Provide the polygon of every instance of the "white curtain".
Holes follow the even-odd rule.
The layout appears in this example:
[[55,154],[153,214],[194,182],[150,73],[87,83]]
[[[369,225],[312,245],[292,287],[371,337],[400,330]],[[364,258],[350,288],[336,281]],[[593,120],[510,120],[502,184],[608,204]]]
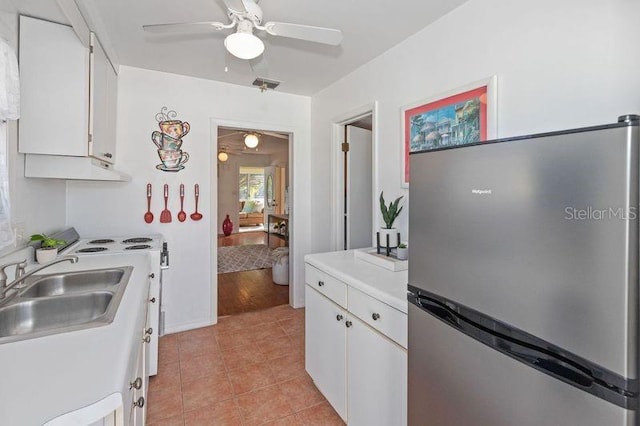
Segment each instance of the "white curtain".
[[0,249],[13,244],[15,239],[11,224],[9,190],[8,161],[7,132],[6,120],[17,120],[19,117],[19,106],[20,102],[19,91],[19,76],[17,59],[15,52],[5,40],[0,39]]

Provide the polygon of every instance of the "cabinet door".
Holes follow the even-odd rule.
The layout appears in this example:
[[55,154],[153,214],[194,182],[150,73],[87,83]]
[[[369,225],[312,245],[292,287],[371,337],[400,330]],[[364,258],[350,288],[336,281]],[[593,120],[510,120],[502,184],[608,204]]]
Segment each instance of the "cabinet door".
[[105,162],[114,163],[115,159],[116,116],[117,78],[115,71],[97,37],[92,33],[91,75],[90,128],[90,155]]
[[20,45],[21,117],[19,121],[19,152],[24,153],[81,156],[88,156],[89,110],[89,51],[80,41],[71,27],[27,17],[20,16]]
[[407,355],[406,350],[373,329],[355,317],[350,316],[348,320],[351,324],[347,332],[348,345],[347,349],[348,355],[347,371],[348,375],[348,416],[350,425],[366,425],[370,426],[407,425]]
[[345,325],[346,311],[307,285],[305,289],[305,299],[306,303],[305,316],[306,337],[305,342],[305,354],[306,369],[316,385],[339,415],[346,421],[346,329]]

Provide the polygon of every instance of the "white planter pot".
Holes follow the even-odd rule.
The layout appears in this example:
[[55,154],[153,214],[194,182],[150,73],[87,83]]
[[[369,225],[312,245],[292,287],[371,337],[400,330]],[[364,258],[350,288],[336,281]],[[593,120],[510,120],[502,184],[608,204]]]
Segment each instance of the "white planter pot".
[[36,250],[36,258],[37,262],[41,264],[50,262],[56,259],[57,255],[57,248],[45,249],[41,248]]
[[380,238],[380,247],[387,247],[387,235],[389,235],[389,248],[393,248],[397,247],[398,243],[398,232],[397,228],[393,228],[389,229],[385,228],[381,228],[379,232]]
[[400,260],[407,260],[408,258],[408,247],[404,248],[397,248],[397,259]]

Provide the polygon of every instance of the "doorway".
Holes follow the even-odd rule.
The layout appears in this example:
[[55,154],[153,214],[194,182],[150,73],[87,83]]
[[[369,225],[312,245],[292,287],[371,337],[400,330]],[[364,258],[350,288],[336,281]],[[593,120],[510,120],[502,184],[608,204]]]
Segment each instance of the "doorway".
[[374,194],[375,182],[375,131],[374,124],[375,108],[370,107],[335,124],[334,144],[338,149],[335,186],[336,190],[337,210],[334,214],[336,226],[335,239],[336,250],[346,250],[370,247],[373,245],[375,200]]
[[[288,261],[286,270],[283,250],[286,240],[268,234],[267,221],[269,214],[274,214],[287,207],[286,193],[288,189],[289,149],[289,134],[252,129],[224,127],[218,129],[218,178],[217,189],[218,200],[217,255],[218,289],[217,295],[218,317],[263,309],[289,303],[289,288],[282,276],[288,281]],[[246,135],[254,135],[258,142],[255,146],[245,143]],[[277,190],[284,188],[283,197]]]

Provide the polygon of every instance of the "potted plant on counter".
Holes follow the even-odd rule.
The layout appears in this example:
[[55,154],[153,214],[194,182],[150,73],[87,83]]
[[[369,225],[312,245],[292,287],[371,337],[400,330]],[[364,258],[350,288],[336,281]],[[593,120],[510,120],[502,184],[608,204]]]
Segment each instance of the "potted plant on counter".
[[379,235],[380,235],[379,240],[380,247],[387,247],[387,237],[389,242],[389,248],[393,248],[397,247],[398,239],[399,239],[397,229],[392,227],[394,222],[399,215],[403,208],[403,206],[398,207],[399,203],[403,196],[401,196],[387,206],[383,196],[383,192],[382,191],[379,200],[383,220],[385,223],[385,227],[381,228]]
[[33,234],[30,238],[31,241],[41,241],[41,247],[36,249],[36,259],[38,263],[45,263],[53,261],[57,255],[57,249],[67,243],[65,240],[52,238],[44,234]]
[[400,260],[407,260],[408,258],[408,245],[405,243],[400,243],[397,249],[397,259]]

